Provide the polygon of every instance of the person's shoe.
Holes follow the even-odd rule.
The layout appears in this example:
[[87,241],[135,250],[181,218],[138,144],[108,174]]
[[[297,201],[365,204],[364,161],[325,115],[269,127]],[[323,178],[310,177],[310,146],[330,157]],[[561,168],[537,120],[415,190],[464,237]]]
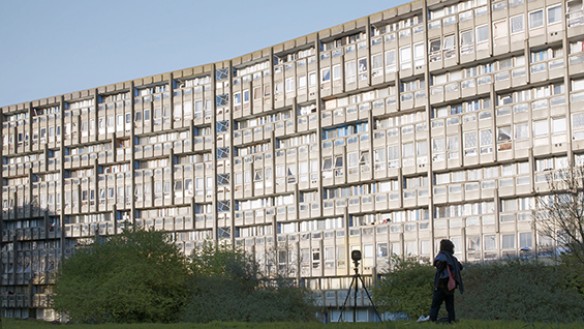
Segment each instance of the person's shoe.
[[423,315],[419,317],[417,321],[418,322],[426,322],[430,320],[430,316],[428,315],[425,316]]

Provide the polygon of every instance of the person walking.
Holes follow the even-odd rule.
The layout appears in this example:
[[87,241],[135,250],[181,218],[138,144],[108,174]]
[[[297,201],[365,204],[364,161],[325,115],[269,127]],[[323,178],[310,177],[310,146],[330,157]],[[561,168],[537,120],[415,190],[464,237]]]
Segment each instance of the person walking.
[[444,301],[448,315],[448,323],[456,322],[454,303],[454,293],[457,287],[461,294],[464,292],[464,287],[461,274],[463,266],[454,255],[454,244],[449,239],[444,239],[440,241],[440,249],[434,260],[433,264],[436,268],[434,280],[432,302],[430,309],[430,314],[427,316],[421,316],[417,322],[431,321],[436,322],[441,305]]

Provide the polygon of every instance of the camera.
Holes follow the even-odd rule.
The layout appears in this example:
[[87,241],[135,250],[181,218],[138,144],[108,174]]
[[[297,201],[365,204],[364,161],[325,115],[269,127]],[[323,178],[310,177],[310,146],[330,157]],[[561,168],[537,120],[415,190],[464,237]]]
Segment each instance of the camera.
[[353,250],[351,253],[351,259],[355,262],[357,262],[361,260],[362,258],[361,251],[359,250]]

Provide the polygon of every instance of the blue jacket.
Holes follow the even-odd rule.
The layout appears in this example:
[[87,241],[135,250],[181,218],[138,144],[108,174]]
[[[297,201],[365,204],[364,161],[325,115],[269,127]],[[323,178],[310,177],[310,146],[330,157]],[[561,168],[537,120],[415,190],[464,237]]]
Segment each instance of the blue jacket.
[[448,275],[447,266],[448,265],[455,278],[456,284],[461,294],[464,292],[464,287],[461,274],[461,270],[464,269],[462,265],[454,255],[447,251],[441,250],[436,256],[433,264],[436,268],[436,271],[434,281],[434,289],[438,289],[439,284],[440,280],[448,279]]

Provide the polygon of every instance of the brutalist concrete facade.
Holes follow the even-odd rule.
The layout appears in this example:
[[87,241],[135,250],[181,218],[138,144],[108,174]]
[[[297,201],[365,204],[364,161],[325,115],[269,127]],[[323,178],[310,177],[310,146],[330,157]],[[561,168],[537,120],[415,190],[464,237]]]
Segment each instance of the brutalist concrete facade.
[[[532,216],[536,196],[548,192],[547,174],[584,162],[584,13],[582,0],[429,1],[416,1],[229,60],[1,108],[2,116],[2,186],[1,295],[3,316],[54,318],[47,300],[58,264],[81,244],[96,237],[116,234],[129,224],[170,231],[178,245],[188,254],[208,240],[232,245],[254,254],[268,272],[280,271],[289,274],[320,293],[320,302],[333,312],[343,301],[353,273],[350,252],[356,248],[364,252],[360,270],[368,279],[388,269],[392,254],[431,258],[441,238],[450,238],[456,245],[457,257],[464,261],[481,261],[529,253],[535,256],[548,253],[554,243],[538,234]],[[359,312],[359,320],[367,320],[371,313]],[[368,305],[362,295],[357,303]]]

